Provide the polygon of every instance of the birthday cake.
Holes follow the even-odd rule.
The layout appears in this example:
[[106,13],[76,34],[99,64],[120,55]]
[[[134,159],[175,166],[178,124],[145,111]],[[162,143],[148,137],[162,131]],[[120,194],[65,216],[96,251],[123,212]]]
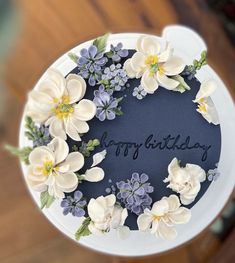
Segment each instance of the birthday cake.
[[221,148],[221,133],[218,115],[211,96],[216,89],[216,82],[212,79],[205,79],[202,83],[195,76],[207,62],[205,50],[189,64],[185,63],[183,58],[177,56],[170,42],[158,37],[140,34],[131,50],[121,42],[108,44],[109,35],[107,34],[94,40],[76,53],[70,52],[66,58],[74,64],[68,75],[53,67],[49,68],[34,90],[29,93],[25,111],[25,134],[30,144],[22,150],[24,160],[27,165],[26,180],[30,189],[40,195],[41,209],[49,211],[55,202],[59,202],[60,212],[63,217],[70,217],[80,223],[73,235],[76,240],[87,239],[93,235],[103,236],[114,230],[120,238],[129,238],[133,231],[147,232],[159,239],[170,240],[177,238],[177,225],[186,225],[192,218],[191,208],[200,200],[209,188],[212,181],[217,179],[219,173],[218,166]]

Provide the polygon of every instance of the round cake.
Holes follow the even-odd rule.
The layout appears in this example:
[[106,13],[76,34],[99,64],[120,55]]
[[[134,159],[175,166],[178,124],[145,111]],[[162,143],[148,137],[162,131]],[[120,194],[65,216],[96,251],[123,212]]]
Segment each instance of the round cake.
[[27,184],[35,200],[49,220],[65,234],[83,245],[103,252],[120,255],[136,256],[162,252],[182,244],[192,238],[210,224],[219,213],[232,192],[235,180],[232,174],[235,165],[230,156],[234,156],[235,143],[233,137],[235,118],[233,102],[223,83],[207,64],[207,51],[203,40],[194,32],[184,27],[173,26],[165,28],[161,37],[138,33],[107,34],[82,44],[68,52],[51,65],[29,94],[22,121],[20,136],[20,148],[25,164],[22,165]]

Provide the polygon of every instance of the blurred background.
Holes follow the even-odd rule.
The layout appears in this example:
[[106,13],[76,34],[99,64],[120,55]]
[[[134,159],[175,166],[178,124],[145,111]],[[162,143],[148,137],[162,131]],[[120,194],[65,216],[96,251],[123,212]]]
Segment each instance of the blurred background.
[[[165,25],[177,23],[189,26],[202,35],[208,45],[209,53],[209,64],[214,68],[224,81],[235,99],[235,0],[116,0],[19,0],[15,1],[5,0],[0,0],[0,135],[1,145],[5,142],[17,145],[18,141],[18,128],[27,93],[42,74],[55,59],[79,43],[107,32],[147,32],[159,35]],[[44,262],[57,263],[64,262],[91,263],[100,262],[105,263],[114,262],[143,262],[147,263],[158,262],[165,263],[177,261],[181,263],[196,262],[231,263],[235,262],[235,252],[234,248],[235,238],[235,205],[232,197],[230,202],[216,222],[199,236],[186,245],[166,254],[139,259],[132,259],[118,258],[100,254],[86,249],[77,245],[57,231],[46,219],[35,206],[26,189],[20,169],[18,161],[1,150],[0,155],[0,164],[1,168],[0,181],[0,263],[39,263]]]

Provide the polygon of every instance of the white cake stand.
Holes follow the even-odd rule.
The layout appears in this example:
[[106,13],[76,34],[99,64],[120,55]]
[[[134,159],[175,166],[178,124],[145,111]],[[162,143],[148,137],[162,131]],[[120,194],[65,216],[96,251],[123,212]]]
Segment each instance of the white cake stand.
[[[215,92],[212,97],[218,111],[221,124],[222,142],[221,154],[219,164],[219,168],[221,175],[217,181],[212,183],[209,188],[200,200],[192,209],[192,220],[186,225],[177,226],[178,237],[173,241],[164,241],[156,238],[155,236],[137,231],[131,231],[131,236],[125,240],[119,240],[115,232],[110,232],[102,237],[98,237],[93,235],[82,238],[78,243],[92,249],[105,253],[123,256],[143,256],[163,252],[178,247],[196,236],[211,223],[219,214],[228,200],[233,190],[235,182],[235,163],[234,159],[235,155],[235,110],[233,101],[223,82],[213,70],[210,66],[204,66],[197,75],[198,79],[201,81],[212,78],[217,82],[219,88]],[[191,64],[193,59],[200,57],[200,52],[206,49],[206,45],[199,35],[193,31],[185,27],[174,25],[166,27],[163,31],[161,38],[157,37],[160,41],[169,41],[175,50],[175,54],[181,56],[187,64]],[[59,201],[55,201],[49,209],[44,209],[42,212],[54,226],[67,236],[74,240],[74,234],[81,224],[82,219],[75,218],[71,215],[63,216]],[[116,44],[121,41],[124,44],[125,48],[134,49],[136,41],[141,34],[137,33],[110,34],[108,44]],[[75,66],[66,53],[50,66],[58,69],[65,75],[71,71]],[[21,122],[19,142],[21,148],[31,144],[24,136],[24,115]],[[88,41],[74,48],[70,51],[78,54],[81,49],[90,45],[92,41]],[[35,192],[28,188],[36,204],[40,207],[40,202],[39,193]],[[26,166],[22,164],[23,175],[25,175],[27,170]],[[39,81],[45,78],[45,73]],[[37,88],[38,83],[34,86]]]

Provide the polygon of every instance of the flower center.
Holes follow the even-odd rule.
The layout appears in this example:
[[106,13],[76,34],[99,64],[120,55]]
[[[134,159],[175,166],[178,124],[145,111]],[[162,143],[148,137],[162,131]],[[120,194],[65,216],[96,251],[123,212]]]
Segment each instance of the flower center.
[[162,67],[164,66],[159,63],[158,62],[158,56],[156,55],[150,55],[146,58],[145,63],[149,68],[150,72],[150,75],[151,77],[154,76],[155,73],[158,72],[161,74],[164,74],[165,72],[164,68]]
[[[70,99],[70,97],[68,96],[63,96],[61,99],[61,101],[56,107],[52,109],[52,112],[58,117],[56,118],[63,119],[68,118],[69,115],[74,112],[74,108],[70,103],[69,105]],[[57,99],[55,99],[55,102],[57,102]]]
[[205,100],[206,99],[202,98],[198,101],[198,110],[203,113],[206,113],[207,112]]
[[42,167],[38,168],[40,169],[44,176],[48,176],[52,173],[54,166],[54,162],[50,160],[48,160],[44,162]]
[[156,221],[154,220],[159,221],[161,221],[159,220],[163,217],[161,216],[159,216],[153,215],[153,220]]

